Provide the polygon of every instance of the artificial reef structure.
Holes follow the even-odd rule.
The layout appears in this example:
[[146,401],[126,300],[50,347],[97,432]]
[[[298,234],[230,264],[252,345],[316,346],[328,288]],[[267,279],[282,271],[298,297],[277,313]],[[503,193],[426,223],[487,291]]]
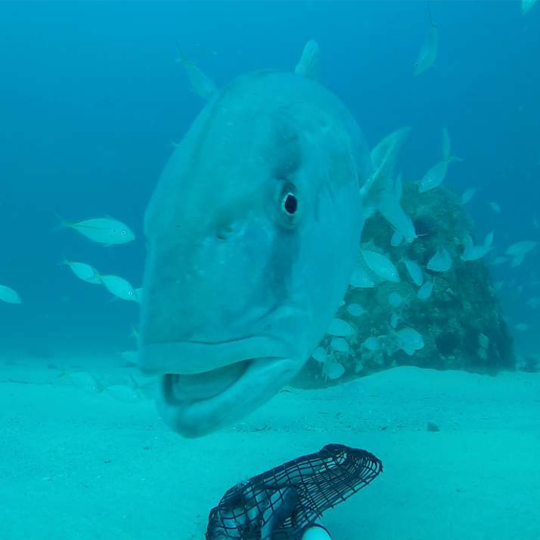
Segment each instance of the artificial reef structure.
[[[327,334],[293,384],[299,387],[318,387],[331,385],[398,366],[409,366],[445,370],[461,370],[493,374],[500,370],[512,370],[515,366],[512,341],[503,318],[499,302],[483,257],[476,260],[463,260],[464,249],[471,237],[476,244],[474,223],[461,204],[460,196],[443,186],[423,193],[419,192],[417,183],[404,184],[402,206],[413,221],[417,236],[414,242],[396,245],[394,231],[388,221],[379,216],[367,220],[362,236],[362,248],[381,255],[391,262],[399,274],[394,280],[378,281],[364,264],[367,286],[350,286],[336,317],[348,324],[350,330],[341,335]],[[432,270],[430,262],[440,250],[451,256],[451,267],[444,271]],[[411,262],[422,273],[413,279],[407,267]]]

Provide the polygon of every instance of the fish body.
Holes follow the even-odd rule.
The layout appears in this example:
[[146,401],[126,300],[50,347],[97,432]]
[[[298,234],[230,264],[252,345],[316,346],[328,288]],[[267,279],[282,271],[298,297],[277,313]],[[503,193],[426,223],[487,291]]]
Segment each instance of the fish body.
[[113,218],[95,218],[77,222],[71,222],[63,221],[62,224],[65,227],[70,228],[78,232],[87,238],[97,243],[108,245],[124,244],[135,240],[135,235],[127,225]]
[[371,288],[375,287],[375,282],[369,274],[365,270],[362,266],[356,266],[353,270],[350,279],[350,286],[353,288]]
[[429,299],[430,298],[433,291],[434,286],[434,282],[430,281],[425,281],[423,285],[420,288],[417,293],[417,296],[420,300],[425,301]]
[[19,294],[15,290],[11,288],[6,286],[0,285],[0,301],[13,304],[22,304],[22,300]]
[[360,317],[365,311],[363,307],[358,304],[354,303],[347,305],[346,309],[349,314],[354,317]]
[[480,339],[478,339],[480,347],[484,349],[488,349],[489,345],[489,339],[485,334],[481,333],[480,333],[478,337]]
[[512,257],[511,267],[516,267],[521,265],[526,255],[534,251],[538,247],[539,243],[538,241],[522,241],[511,245],[506,251],[505,254]]
[[501,209],[500,205],[496,202],[491,202],[489,203],[490,207],[494,213],[499,214],[501,213]]
[[126,280],[118,276],[110,275],[104,275],[100,277],[100,281],[110,293],[119,298],[123,300],[130,301],[136,301],[136,294],[134,289],[130,283]]
[[162,377],[159,407],[168,424],[186,437],[199,437],[235,422],[271,398],[298,373],[324,335],[342,301],[356,262],[364,219],[363,202],[368,202],[371,188],[379,194],[389,184],[384,176],[373,179],[370,155],[357,123],[339,100],[311,78],[299,74],[262,71],[242,76],[212,97],[169,160],[146,212],[145,229],[148,245],[141,319],[141,352],[139,360],[142,371]]
[[313,359],[319,363],[324,364],[328,359],[328,355],[325,349],[324,348],[319,346],[313,352],[311,356]]
[[403,259],[403,263],[405,264],[407,271],[416,286],[421,287],[423,283],[424,279],[422,270],[419,265],[415,262],[411,260]]
[[204,99],[210,99],[217,91],[215,83],[197,66],[188,59],[183,53],[177,43],[177,47],[179,56],[179,61],[183,66],[190,82],[191,87],[195,93]]
[[494,233],[492,232],[485,236],[484,245],[474,245],[472,238],[468,234],[465,238],[463,254],[460,256],[461,260],[465,262],[470,261],[474,261],[484,257],[487,253],[493,249],[493,245]]
[[341,353],[348,353],[349,351],[349,346],[347,341],[342,337],[337,337],[332,339],[330,343],[330,347],[333,351]]
[[449,164],[455,159],[451,158],[449,159],[444,159],[440,161],[435,165],[428,170],[421,180],[419,186],[419,192],[422,193],[429,191],[437,187],[442,184],[446,176]]
[[374,251],[363,249],[362,252],[363,257],[368,267],[382,280],[396,283],[400,282],[400,277],[396,268],[388,258]]
[[75,276],[84,281],[93,284],[101,284],[101,280],[98,272],[95,268],[90,265],[85,263],[77,262],[67,260],[63,262],[71,269]]
[[417,331],[412,328],[404,328],[395,332],[400,347],[407,355],[412,356],[417,350],[421,350],[424,346],[424,341],[422,335]]
[[328,380],[334,380],[340,378],[344,374],[345,370],[344,366],[333,358],[332,357],[329,361],[324,364],[323,369],[323,373]]
[[515,329],[521,332],[525,332],[530,329],[530,325],[523,323],[519,323],[515,325]]
[[431,17],[431,13],[429,13],[430,23],[430,27],[419,52],[414,66],[413,73],[416,76],[420,75],[430,69],[434,64],[437,58],[438,54],[439,39],[438,30]]
[[465,205],[469,203],[473,198],[476,194],[478,190],[477,188],[468,188],[462,195],[461,200],[461,204]]
[[400,294],[396,292],[393,292],[389,295],[388,300],[389,304],[393,307],[398,307],[403,303],[404,299]]
[[450,253],[444,248],[440,248],[431,258],[428,262],[427,267],[429,270],[437,272],[445,272],[449,270],[452,266],[452,259]]
[[521,0],[521,10],[523,15],[527,15],[536,4],[538,0]]
[[380,342],[378,337],[373,336],[366,339],[362,344],[362,346],[371,351],[378,351],[380,348]]
[[398,231],[395,231],[392,236],[391,239],[391,246],[393,247],[397,247],[403,242],[404,238],[403,234]]
[[350,336],[354,334],[354,329],[347,321],[337,318],[333,318],[327,330],[327,334],[338,337],[345,337]]
[[[364,210],[367,218],[377,211],[391,224],[395,231],[409,243],[415,240],[417,236],[412,220],[404,211],[400,203],[403,191],[402,180],[400,176],[395,177],[395,168],[398,154],[410,135],[411,127],[406,127],[397,130],[386,137],[376,145],[370,153],[373,172],[363,189],[364,195]],[[372,185],[377,185],[377,189],[371,189]]]

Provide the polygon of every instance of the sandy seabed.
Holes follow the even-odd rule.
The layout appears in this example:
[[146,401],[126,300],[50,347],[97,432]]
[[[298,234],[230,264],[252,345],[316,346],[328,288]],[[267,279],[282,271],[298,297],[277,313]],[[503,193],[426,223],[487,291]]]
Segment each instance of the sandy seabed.
[[81,384],[80,377],[61,376],[53,370],[22,362],[14,366],[0,366],[0,540],[203,540],[209,510],[233,484],[330,443],[341,443],[371,451],[384,462],[384,473],[368,487],[324,516],[334,540],[540,540],[540,374],[504,373],[496,377],[408,368],[399,368],[327,390],[286,390],[242,423],[202,439],[184,440],[162,424],[151,400],[126,396]]

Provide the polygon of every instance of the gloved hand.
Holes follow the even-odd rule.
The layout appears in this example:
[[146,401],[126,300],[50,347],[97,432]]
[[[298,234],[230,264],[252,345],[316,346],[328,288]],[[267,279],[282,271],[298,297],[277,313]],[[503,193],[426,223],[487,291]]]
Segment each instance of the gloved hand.
[[320,523],[316,523],[307,529],[302,537],[302,540],[332,540],[332,539],[327,529]]

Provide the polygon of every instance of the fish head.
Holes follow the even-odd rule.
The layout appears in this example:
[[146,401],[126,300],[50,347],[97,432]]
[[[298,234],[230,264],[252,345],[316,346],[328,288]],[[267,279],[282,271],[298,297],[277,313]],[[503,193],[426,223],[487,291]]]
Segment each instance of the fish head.
[[[362,223],[360,194],[348,133],[339,115],[331,108],[336,105],[316,83],[295,75],[264,73],[243,77],[219,94],[203,110],[167,164],[147,210],[145,226],[148,247],[142,302],[140,367],[145,373],[161,376],[159,408],[167,424],[188,438],[202,436],[240,419],[271,398],[298,373],[323,336],[344,295],[356,257]],[[315,104],[309,100],[312,94],[320,98]],[[318,102],[329,103],[327,110]]]

